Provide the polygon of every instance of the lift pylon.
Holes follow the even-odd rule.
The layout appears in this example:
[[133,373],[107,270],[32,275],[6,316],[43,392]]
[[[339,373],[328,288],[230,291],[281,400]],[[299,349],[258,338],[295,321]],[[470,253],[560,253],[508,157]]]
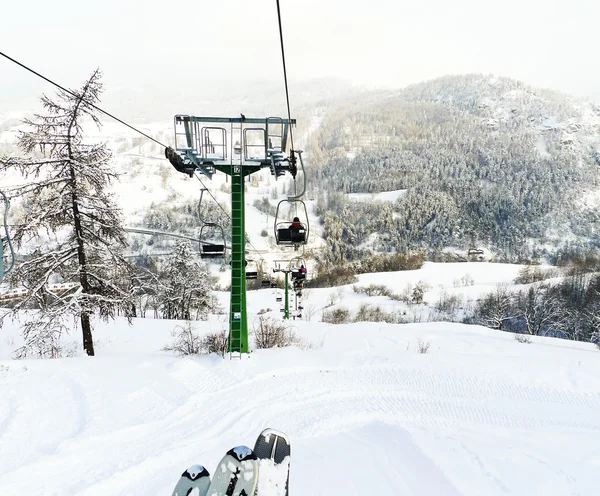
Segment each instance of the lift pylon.
[[217,170],[232,177],[231,188],[232,240],[231,245],[231,286],[229,348],[229,353],[248,353],[248,336],[246,302],[246,270],[244,177],[268,166],[276,178],[288,172],[296,176],[297,168],[294,150],[286,151],[287,138],[291,126],[296,124],[295,119],[284,119],[279,117],[257,118],[247,118],[243,115],[234,118],[212,117],[199,117],[179,114],[174,117],[175,137],[175,149],[169,147],[165,149],[165,156],[177,170],[190,176],[195,172],[203,174],[210,178]]

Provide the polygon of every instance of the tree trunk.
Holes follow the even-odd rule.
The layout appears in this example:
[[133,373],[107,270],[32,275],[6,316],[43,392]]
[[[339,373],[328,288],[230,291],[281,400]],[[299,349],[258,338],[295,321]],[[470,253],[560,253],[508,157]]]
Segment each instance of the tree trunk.
[[88,312],[82,312],[81,317],[81,321],[83,336],[83,347],[86,352],[88,356],[94,356],[94,348],[90,320]]
[[[72,127],[75,123],[80,104],[87,87],[86,86],[73,112],[73,118],[68,130],[69,140],[67,144],[70,162],[69,166],[70,172],[70,182],[72,206],[79,267],[79,278],[83,294],[89,295],[91,292],[87,269],[87,259],[85,251],[83,231],[79,206],[78,187],[71,144],[72,139],[71,134]],[[92,334],[89,313],[83,310],[81,314],[81,319],[83,338],[83,347],[88,356],[94,356],[94,350]]]

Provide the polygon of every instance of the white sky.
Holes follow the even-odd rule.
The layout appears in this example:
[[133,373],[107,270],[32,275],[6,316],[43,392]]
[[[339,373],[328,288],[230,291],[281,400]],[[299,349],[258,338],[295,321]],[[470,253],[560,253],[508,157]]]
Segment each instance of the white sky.
[[[281,0],[289,81],[335,76],[361,85],[394,88],[447,74],[482,72],[512,77],[537,86],[547,87],[600,100],[600,65],[597,52],[600,5],[596,0],[511,0],[492,2],[481,0],[361,0]],[[96,66],[102,68],[107,92],[133,86],[175,88],[181,77],[196,80],[200,91],[204,85],[217,85],[228,79],[282,79],[281,60],[275,0],[182,0],[175,2],[148,0],[3,0],[0,9],[0,50],[67,87],[78,87]],[[42,91],[51,92],[49,86],[0,56],[0,106],[31,94],[37,98]]]

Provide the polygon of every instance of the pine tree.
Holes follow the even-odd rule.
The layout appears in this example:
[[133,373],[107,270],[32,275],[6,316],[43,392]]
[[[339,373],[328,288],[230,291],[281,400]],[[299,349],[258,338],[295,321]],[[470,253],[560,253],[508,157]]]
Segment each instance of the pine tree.
[[[14,270],[12,281],[27,290],[27,296],[13,311],[32,307],[40,309],[24,327],[26,345],[18,353],[23,356],[43,347],[48,341],[55,342],[68,327],[69,318],[78,318],[83,334],[83,348],[88,355],[94,355],[91,318],[95,312],[103,319],[113,318],[118,311],[130,316],[133,308],[130,287],[131,266],[118,251],[127,244],[120,212],[108,190],[110,182],[117,177],[110,165],[111,154],[105,143],[86,142],[82,126],[90,123],[100,129],[101,124],[92,105],[97,105],[102,89],[100,70],[96,70],[80,90],[70,94],[61,90],[53,100],[44,95],[41,100],[45,113],[24,121],[32,130],[21,132],[18,146],[30,157],[0,159],[1,167],[18,169],[29,182],[19,190],[25,209],[13,236],[17,247],[25,248],[34,241],[39,247]],[[71,288],[59,295],[50,291],[50,283],[56,281],[72,283]]]
[[[198,263],[189,242],[181,241],[176,244],[173,252],[166,262],[159,274],[159,279],[162,286],[159,295],[160,306],[164,318],[189,320],[193,318],[197,319],[211,308],[211,298],[209,274],[205,265]],[[194,310],[195,316],[191,317]]]

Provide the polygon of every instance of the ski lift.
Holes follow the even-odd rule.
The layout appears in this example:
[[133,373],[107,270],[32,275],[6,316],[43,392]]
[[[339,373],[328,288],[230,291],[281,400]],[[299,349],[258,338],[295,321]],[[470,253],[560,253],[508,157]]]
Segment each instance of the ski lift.
[[301,287],[306,279],[307,270],[303,262],[296,266],[291,266],[291,278],[294,284],[295,290],[297,285]]
[[307,271],[306,268],[306,263],[303,257],[295,257],[290,260],[289,265],[291,272],[291,279],[305,279]]
[[[246,280],[254,280],[258,278],[258,271],[256,262],[252,260],[246,260]],[[248,269],[248,265],[250,265],[250,270]]]
[[[225,237],[223,229],[219,224],[208,222],[209,223],[204,223],[200,231],[199,240],[201,252],[200,253],[201,258],[221,258],[225,256]],[[206,239],[216,240],[218,242],[208,241]]]
[[[4,202],[4,212],[3,221],[5,233],[4,236],[0,236],[0,280],[7,274],[11,272],[14,266],[15,260],[15,255],[13,247],[8,231],[7,218],[8,212],[10,208],[10,204],[8,199],[4,192],[0,191],[0,195],[1,195]],[[9,249],[11,260],[10,266],[5,270],[4,257],[4,243],[6,242]]]
[[272,276],[264,276],[262,280],[261,281],[261,286],[264,288],[278,288],[278,286],[277,281],[274,276],[270,275]]
[[[295,198],[289,198],[280,201],[277,206],[275,217],[274,229],[275,233],[276,245],[293,246],[297,249],[301,245],[305,245],[308,240],[309,232],[308,215],[306,206],[302,200]],[[294,217],[292,221],[281,221],[282,215],[280,212],[283,203],[295,204],[297,212],[299,204],[302,208],[303,212],[303,217],[307,221],[301,222],[299,217]]]

